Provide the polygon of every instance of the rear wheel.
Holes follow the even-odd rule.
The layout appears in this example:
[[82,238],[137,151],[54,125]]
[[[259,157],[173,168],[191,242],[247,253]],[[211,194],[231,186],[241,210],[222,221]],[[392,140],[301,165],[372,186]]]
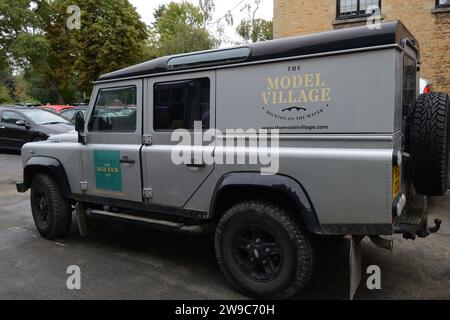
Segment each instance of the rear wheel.
[[313,249],[311,243],[302,230],[284,210],[272,204],[258,201],[246,201],[237,204],[230,208],[221,219],[217,228],[215,241],[216,253],[219,264],[225,275],[240,292],[255,298],[266,298],[285,299],[291,297],[301,290],[308,281],[311,275],[313,267]]
[[31,189],[31,207],[34,221],[38,231],[44,238],[51,239],[59,238],[65,236],[69,230],[72,218],[72,208],[70,202],[62,196],[54,179],[48,175],[44,174],[38,174],[33,178]]
[[443,196],[447,190],[448,182],[449,145],[450,133],[450,102],[448,94],[444,93],[431,93],[429,94],[423,94],[418,97],[413,113],[413,117],[411,127],[411,144],[412,180],[414,187],[418,193],[430,196]]

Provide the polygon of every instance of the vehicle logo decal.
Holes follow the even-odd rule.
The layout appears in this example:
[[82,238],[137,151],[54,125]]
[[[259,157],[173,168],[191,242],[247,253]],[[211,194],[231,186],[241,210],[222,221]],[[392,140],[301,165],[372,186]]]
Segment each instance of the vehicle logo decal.
[[331,99],[331,88],[327,86],[326,82],[320,73],[298,73],[300,67],[295,68],[289,67],[288,73],[265,78],[264,85],[264,89],[261,93],[262,110],[269,116],[279,120],[289,121],[291,123],[307,121],[320,116],[323,113],[329,110]]
[[116,191],[122,191],[122,180],[120,158],[120,151],[104,151],[94,150],[94,162],[95,168],[96,188],[100,189]]

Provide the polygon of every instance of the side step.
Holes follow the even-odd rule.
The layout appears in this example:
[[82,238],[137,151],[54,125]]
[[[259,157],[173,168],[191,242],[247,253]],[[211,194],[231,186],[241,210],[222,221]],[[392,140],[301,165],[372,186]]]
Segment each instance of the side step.
[[129,214],[119,213],[115,212],[92,209],[85,209],[81,206],[77,204],[77,221],[79,225],[80,232],[82,236],[86,236],[90,230],[88,220],[88,215],[92,215],[103,216],[114,218],[127,220],[145,223],[149,225],[163,227],[173,229],[179,232],[191,234],[201,234],[206,233],[214,229],[214,223],[208,223],[197,225],[187,225],[181,222],[176,222],[167,220],[163,220]]
[[143,222],[151,224],[155,224],[173,228],[179,228],[183,227],[183,224],[181,223],[174,222],[170,221],[160,220],[150,218],[131,215],[106,211],[90,209],[87,209],[86,212],[87,214],[96,215],[106,216],[110,217],[123,219],[136,221]]

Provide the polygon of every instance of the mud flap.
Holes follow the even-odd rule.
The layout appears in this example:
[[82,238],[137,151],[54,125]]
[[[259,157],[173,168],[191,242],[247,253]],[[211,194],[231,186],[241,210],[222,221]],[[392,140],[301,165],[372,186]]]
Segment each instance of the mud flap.
[[86,237],[89,233],[90,230],[88,220],[86,213],[86,209],[84,205],[79,202],[78,201],[75,207],[75,210],[77,222],[80,234],[82,237]]
[[350,284],[349,299],[352,301],[360,284],[361,280],[362,261],[361,246],[361,242],[363,238],[362,236],[351,236],[350,248],[349,253],[349,264],[350,280]]

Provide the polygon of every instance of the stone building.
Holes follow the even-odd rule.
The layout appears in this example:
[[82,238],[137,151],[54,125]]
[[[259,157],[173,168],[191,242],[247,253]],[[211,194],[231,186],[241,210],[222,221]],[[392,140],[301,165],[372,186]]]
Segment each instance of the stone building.
[[274,37],[277,38],[326,31],[365,24],[369,16],[374,14],[374,9],[380,8],[381,21],[401,20],[419,41],[422,62],[421,77],[431,81],[435,91],[442,91],[450,93],[450,0],[312,0],[274,0]]

